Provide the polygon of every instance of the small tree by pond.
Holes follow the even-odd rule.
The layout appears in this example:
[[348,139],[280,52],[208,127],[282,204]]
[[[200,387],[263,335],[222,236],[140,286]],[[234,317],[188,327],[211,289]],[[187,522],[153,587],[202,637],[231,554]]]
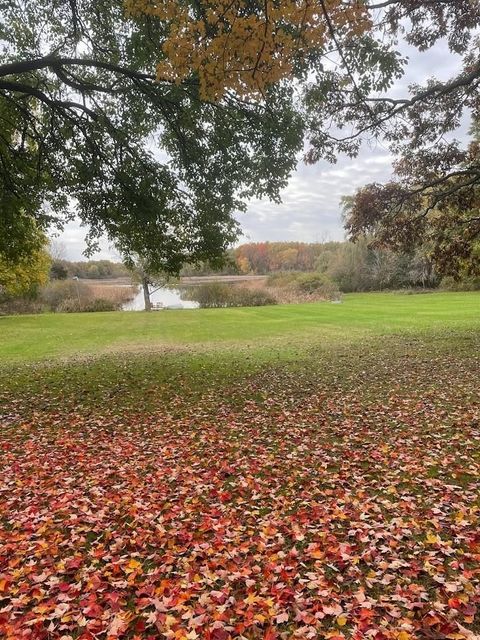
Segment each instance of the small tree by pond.
[[174,277],[163,271],[155,269],[148,263],[148,261],[137,256],[135,263],[130,268],[132,275],[132,279],[141,286],[143,292],[144,302],[144,310],[148,312],[152,310],[153,306],[151,298],[152,294],[164,287],[172,281]]

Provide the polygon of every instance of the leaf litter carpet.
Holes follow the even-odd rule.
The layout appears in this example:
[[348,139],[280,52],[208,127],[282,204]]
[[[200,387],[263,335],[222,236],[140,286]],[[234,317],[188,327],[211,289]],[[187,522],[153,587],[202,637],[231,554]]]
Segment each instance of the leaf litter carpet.
[[204,639],[208,640],[308,638],[398,640],[479,638],[480,564],[479,492],[480,486],[480,415],[475,375],[453,359],[394,374],[404,379],[387,389],[366,381],[364,390],[329,388],[310,381],[299,394],[303,382],[290,375],[258,377],[249,382],[252,399],[231,403],[223,391],[206,393],[196,407],[183,406],[181,397],[160,411],[134,413],[107,407],[77,414],[52,406],[25,418],[6,421],[0,435],[0,637],[8,639]]

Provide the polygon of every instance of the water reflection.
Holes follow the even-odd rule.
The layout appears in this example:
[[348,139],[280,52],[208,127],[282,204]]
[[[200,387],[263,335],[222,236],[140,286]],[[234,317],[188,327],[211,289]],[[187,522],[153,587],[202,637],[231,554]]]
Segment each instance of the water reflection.
[[[160,288],[150,295],[152,303],[162,303],[165,309],[193,309],[199,307],[198,303],[193,301],[185,300],[181,299],[181,292],[175,289],[165,288]],[[138,287],[137,293],[133,299],[122,307],[123,310],[144,310],[144,300],[142,288]]]

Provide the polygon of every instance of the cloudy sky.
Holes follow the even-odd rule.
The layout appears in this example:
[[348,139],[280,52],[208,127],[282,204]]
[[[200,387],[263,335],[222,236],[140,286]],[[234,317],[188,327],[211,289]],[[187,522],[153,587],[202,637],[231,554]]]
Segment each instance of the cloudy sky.
[[[379,143],[374,147],[364,147],[356,159],[340,157],[335,165],[323,162],[308,167],[300,161],[297,169],[283,193],[281,205],[263,201],[252,201],[246,212],[238,216],[243,232],[240,242],[251,241],[300,241],[311,242],[331,240],[341,240],[344,236],[340,216],[341,212],[340,201],[341,196],[353,193],[356,188],[373,181],[382,182],[389,179],[392,159],[387,148]],[[458,71],[460,61],[454,58],[445,45],[438,43],[433,49],[421,54],[414,49],[403,51],[410,58],[407,74],[395,88],[395,96],[405,96],[407,86],[413,82],[422,84],[433,75],[442,80],[446,80]],[[62,247],[65,258],[73,260],[83,259],[85,229],[76,222],[71,222],[55,240]],[[117,254],[106,239],[100,243],[101,249],[93,258],[119,259]],[[467,117],[461,131],[456,136],[464,137],[469,124]]]

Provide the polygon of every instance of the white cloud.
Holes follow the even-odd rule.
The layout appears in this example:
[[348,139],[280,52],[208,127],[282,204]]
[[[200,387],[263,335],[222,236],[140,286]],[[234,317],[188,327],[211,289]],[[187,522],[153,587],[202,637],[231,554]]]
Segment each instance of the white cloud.
[[[86,249],[85,237],[87,233],[86,227],[81,225],[77,219],[65,224],[63,232],[50,234],[54,244],[60,248],[62,254],[66,259],[74,261],[86,260],[84,253]],[[120,257],[112,245],[107,238],[101,238],[99,242],[99,250],[91,259],[107,259],[119,261]]]
[[282,203],[278,204],[262,201],[253,201],[247,211],[238,217],[244,231],[242,241],[291,240],[308,241],[312,242],[324,239],[341,240],[344,235],[340,217],[340,200],[342,196],[351,194],[357,188],[369,182],[381,182],[387,180],[391,174],[391,165],[392,157],[382,147],[375,150],[363,150],[356,160],[342,159],[334,166],[324,162],[311,166],[300,165],[282,195]]

